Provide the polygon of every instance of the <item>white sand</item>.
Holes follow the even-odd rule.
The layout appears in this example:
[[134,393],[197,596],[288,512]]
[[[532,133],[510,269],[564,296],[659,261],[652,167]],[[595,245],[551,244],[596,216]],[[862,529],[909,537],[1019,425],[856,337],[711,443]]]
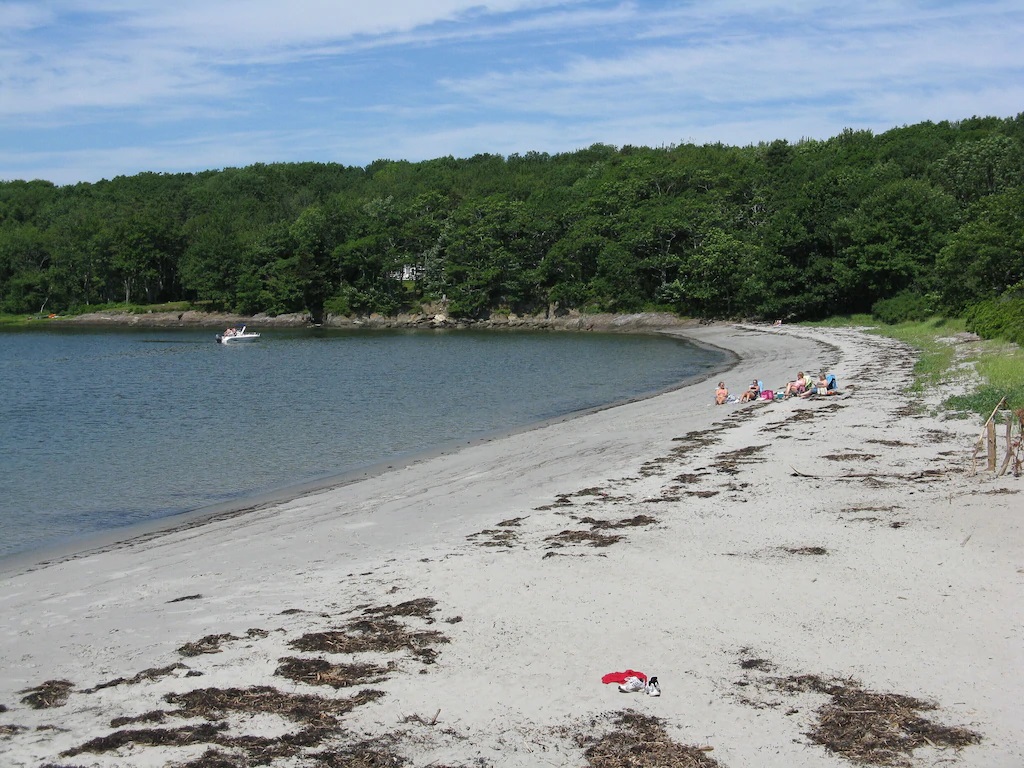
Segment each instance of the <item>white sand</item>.
[[[211,746],[122,746],[114,751],[60,757],[61,752],[115,731],[110,719],[175,708],[163,695],[211,687],[273,686],[282,691],[343,699],[366,687],[385,695],[343,717],[340,736],[272,764],[314,766],[311,753],[367,738],[416,765],[586,766],[572,736],[626,707],[662,718],[672,739],[714,747],[710,756],[726,767],[849,765],[808,738],[826,695],[780,693],[768,679],[806,674],[855,680],[869,691],[913,696],[939,705],[924,717],[980,732],[982,743],[961,750],[918,748],[915,765],[1024,766],[1024,554],[1022,481],[967,473],[976,423],[905,414],[911,355],[895,342],[851,331],[711,327],[689,333],[741,356],[726,382],[738,392],[754,377],[777,387],[801,369],[836,371],[845,394],[835,398],[714,407],[713,381],[422,460],[366,480],[237,515],[0,577],[0,766],[157,766],[183,764]],[[421,598],[436,599],[435,623],[399,618],[410,627],[444,632],[435,664],[423,664],[407,652],[342,654],[297,651],[287,644],[305,633],[339,628],[364,610]],[[386,680],[337,690],[274,676],[280,657],[397,663]],[[586,517],[610,523],[650,515],[657,524],[599,529],[624,539],[601,549],[574,542],[554,549],[546,538],[563,530],[592,531]],[[302,727],[274,714],[229,714],[227,735],[279,736]],[[600,676],[631,667],[660,677],[662,697],[620,693]],[[59,678],[75,683],[65,706],[36,710],[22,702],[25,689]],[[208,635],[235,634],[215,653],[183,658],[175,649]],[[188,666],[152,679],[85,692],[88,688],[180,662]],[[201,721],[170,717],[161,723],[134,723],[124,728],[176,728]],[[827,554],[791,554],[804,547],[823,547]],[[742,669],[740,661],[756,659],[762,669]],[[512,546],[485,546],[504,534]]]

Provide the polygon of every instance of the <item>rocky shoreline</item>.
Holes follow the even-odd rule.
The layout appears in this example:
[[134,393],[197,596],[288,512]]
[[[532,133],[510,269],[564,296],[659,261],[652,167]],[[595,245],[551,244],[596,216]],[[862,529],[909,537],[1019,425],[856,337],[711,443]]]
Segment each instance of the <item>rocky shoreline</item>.
[[[443,311],[417,313],[405,313],[392,316],[378,315],[329,317],[319,326],[342,329],[522,329],[615,332],[639,332],[671,327],[684,328],[698,325],[699,321],[663,312],[586,314],[575,311],[526,315],[494,312],[486,319],[475,320],[451,317]],[[181,312],[158,312],[136,313],[108,311],[48,319],[47,323],[63,325],[162,327],[203,327],[220,328],[231,325],[245,324],[253,329],[317,327],[308,314],[300,313],[272,316],[264,314],[249,316],[227,313],[191,311]]]

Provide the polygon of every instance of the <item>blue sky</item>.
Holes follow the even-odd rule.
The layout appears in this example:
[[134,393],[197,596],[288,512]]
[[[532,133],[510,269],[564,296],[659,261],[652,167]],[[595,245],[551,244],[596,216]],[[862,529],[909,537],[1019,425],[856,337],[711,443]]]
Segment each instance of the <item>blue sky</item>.
[[480,153],[570,152],[595,143],[654,146],[714,142],[742,145],[777,139],[826,138],[848,128],[882,131],[901,125],[982,115],[1009,117],[1024,111],[1024,4],[1019,0],[931,0],[837,2],[752,0],[611,0],[0,0],[0,180],[44,178],[62,185],[148,171],[177,172],[274,162],[313,161],[363,166],[381,158],[416,161],[448,155],[467,157]]

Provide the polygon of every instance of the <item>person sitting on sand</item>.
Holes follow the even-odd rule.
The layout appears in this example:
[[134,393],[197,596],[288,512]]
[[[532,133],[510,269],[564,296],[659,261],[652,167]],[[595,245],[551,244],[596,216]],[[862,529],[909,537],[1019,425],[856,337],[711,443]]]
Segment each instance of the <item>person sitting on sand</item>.
[[821,372],[816,383],[812,386],[808,385],[800,395],[803,398],[807,398],[813,395],[823,395],[827,394],[828,383],[824,372]]
[[808,389],[810,382],[803,371],[799,371],[796,380],[788,382],[784,391],[784,398],[788,398],[792,395],[799,395]]
[[729,395],[729,393],[724,383],[724,382],[719,381],[715,396],[716,405],[721,405],[726,403]]
[[745,392],[744,391],[740,397],[740,402],[747,402],[758,399],[760,395],[760,388],[757,380],[754,380]]

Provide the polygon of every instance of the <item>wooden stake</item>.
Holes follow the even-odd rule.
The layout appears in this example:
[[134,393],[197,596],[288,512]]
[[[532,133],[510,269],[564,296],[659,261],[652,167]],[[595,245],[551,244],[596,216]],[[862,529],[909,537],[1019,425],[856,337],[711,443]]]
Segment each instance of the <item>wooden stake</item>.
[[1013,419],[1009,418],[1007,422],[1006,437],[1006,454],[997,476],[1001,476],[1004,475],[1013,456],[1012,432],[1013,424]]
[[988,461],[987,466],[990,471],[995,471],[996,467],[996,438],[995,423],[990,419],[987,423],[987,451]]

